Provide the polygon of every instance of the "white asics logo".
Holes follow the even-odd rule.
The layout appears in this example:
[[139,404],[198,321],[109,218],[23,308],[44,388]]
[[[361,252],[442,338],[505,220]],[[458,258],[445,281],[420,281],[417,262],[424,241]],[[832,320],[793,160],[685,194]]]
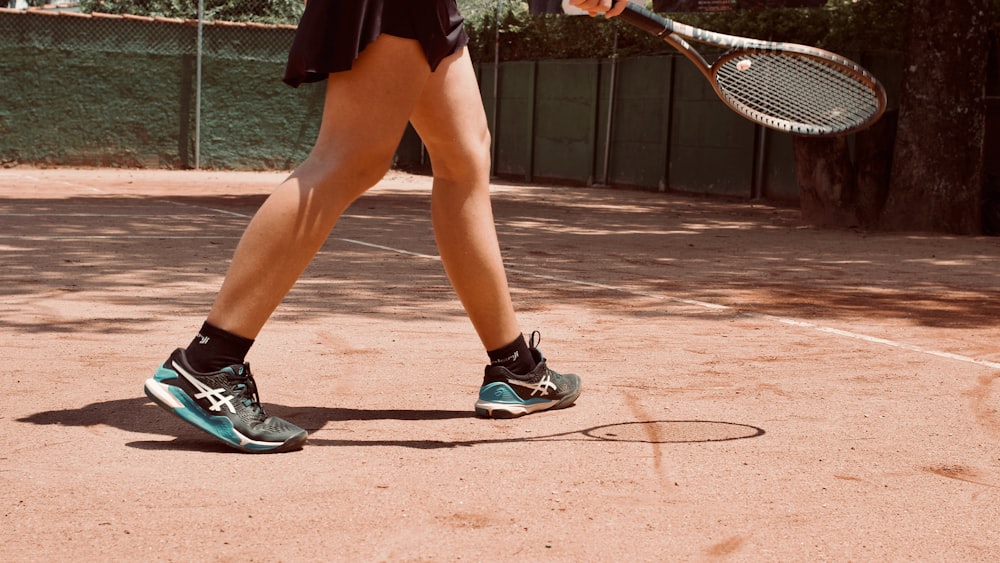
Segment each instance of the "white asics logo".
[[206,385],[201,381],[187,372],[176,362],[172,362],[174,369],[180,374],[200,392],[193,396],[197,399],[207,398],[211,402],[210,411],[220,411],[223,404],[226,405],[231,413],[235,414],[236,410],[232,402],[235,398],[231,395],[226,395],[226,389],[222,388],[214,389]]
[[556,391],[558,387],[551,379],[550,375],[546,375],[537,383],[533,383],[515,379],[508,378],[508,383],[511,384],[526,388],[533,390],[532,391],[530,396],[535,396],[536,394],[545,395],[549,390]]

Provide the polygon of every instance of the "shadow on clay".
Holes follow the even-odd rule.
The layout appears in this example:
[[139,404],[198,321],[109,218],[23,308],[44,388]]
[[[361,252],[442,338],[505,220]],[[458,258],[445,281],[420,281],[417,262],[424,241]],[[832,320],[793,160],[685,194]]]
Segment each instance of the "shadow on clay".
[[[663,420],[659,421],[627,421],[544,435],[509,438],[490,438],[463,440],[390,439],[350,440],[312,436],[305,446],[372,447],[404,447],[418,449],[439,449],[510,443],[562,441],[607,441],[658,444],[674,444],[728,441],[760,437],[766,433],[762,428],[746,424],[720,421],[690,420]],[[180,420],[168,414],[144,397],[91,403],[81,408],[40,412],[17,420],[28,424],[88,427],[104,425],[135,433],[161,435],[175,437],[173,441],[136,441],[125,444],[132,448],[152,450],[189,450],[211,452],[237,452],[212,440]],[[382,409],[378,410],[316,407],[290,407],[275,405],[268,408],[271,414],[292,420],[313,434],[318,433],[329,422],[393,420],[404,421],[436,421],[476,418],[471,411]],[[398,435],[397,430],[386,430],[387,434]]]
[[383,446],[428,449],[455,448],[510,443],[569,441],[601,441],[632,442],[654,444],[675,444],[729,441],[759,437],[766,433],[763,429],[748,424],[714,421],[690,420],[664,420],[660,421],[634,421],[608,424],[584,429],[530,437],[462,440],[456,441],[414,440],[343,440],[319,438],[311,438],[307,444],[330,446]]

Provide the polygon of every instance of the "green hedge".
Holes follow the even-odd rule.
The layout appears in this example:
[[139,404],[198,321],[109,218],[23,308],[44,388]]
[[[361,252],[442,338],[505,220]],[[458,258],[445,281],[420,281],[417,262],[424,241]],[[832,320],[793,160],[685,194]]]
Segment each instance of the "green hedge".
[[[195,27],[184,23],[116,18],[87,18],[0,11],[0,135],[0,161],[51,164],[185,168],[195,165],[196,91]],[[306,156],[317,133],[323,88],[289,88],[280,81],[294,29],[223,26],[205,26],[201,112],[201,167],[246,169],[287,169]]]

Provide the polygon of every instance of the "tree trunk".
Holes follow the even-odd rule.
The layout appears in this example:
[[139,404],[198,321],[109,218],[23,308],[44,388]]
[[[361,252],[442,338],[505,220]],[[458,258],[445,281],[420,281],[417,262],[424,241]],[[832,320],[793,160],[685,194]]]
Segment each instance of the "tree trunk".
[[856,138],[856,206],[861,226],[867,229],[875,228],[888,196],[892,164],[892,154],[898,119],[898,111],[889,109],[880,120],[869,129],[859,133]]
[[889,110],[873,127],[856,134],[852,160],[850,147],[846,138],[815,138],[796,136],[793,140],[797,179],[803,221],[814,226],[828,228],[858,227],[866,229],[875,228],[887,197],[890,179],[893,147],[897,124],[897,111]]
[[913,0],[910,26],[911,32],[902,87],[898,128],[888,197],[878,226],[884,230],[929,231],[963,234],[980,234],[982,225],[982,195],[984,180],[984,143],[986,116],[985,87],[987,64],[987,40],[990,0]]
[[796,163],[796,178],[799,190],[802,218],[805,223],[818,227],[829,228],[838,228],[860,226],[855,203],[855,183],[854,172],[846,137],[816,137],[794,136],[793,141],[794,155]]

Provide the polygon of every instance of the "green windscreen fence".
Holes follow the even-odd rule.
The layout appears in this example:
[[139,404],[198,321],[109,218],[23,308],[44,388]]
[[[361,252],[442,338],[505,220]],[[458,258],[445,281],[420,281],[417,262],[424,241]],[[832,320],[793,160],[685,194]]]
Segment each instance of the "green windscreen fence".
[[612,96],[613,119],[605,120],[611,123],[609,161],[607,183],[657,187],[666,186],[668,173],[666,157],[669,153],[671,118],[671,94],[673,87],[673,68],[677,60],[670,57],[643,57],[615,61],[613,71],[617,86]]
[[[499,82],[499,98],[503,113],[497,116],[499,125],[494,126],[495,160],[494,169],[498,174],[531,181],[533,170],[535,105],[537,64],[533,62],[512,62],[501,65],[502,75]],[[484,74],[492,80],[494,68],[493,64],[483,65]]]
[[755,125],[727,109],[693,65],[678,62],[676,69],[673,96],[673,104],[668,178],[670,187],[687,191],[700,191],[723,195],[749,195],[753,177]]
[[[219,21],[203,21],[200,46],[197,21],[26,10],[0,10],[0,163],[176,168],[291,169],[308,154],[318,130],[325,92],[323,84],[289,88],[281,82],[286,54],[295,32],[292,25],[237,24]],[[476,61],[483,102],[493,137],[494,175],[512,180],[587,185],[607,185],[786,200],[797,199],[791,136],[758,128],[727,109],[692,65],[680,56],[666,55],[623,58],[502,62]],[[429,171],[428,157],[418,136],[409,128],[397,152],[397,166]],[[862,60],[888,85],[891,99],[897,100],[901,61],[889,57]]]
[[599,65],[592,61],[540,61],[538,65],[536,84],[534,145],[533,156],[533,175],[538,178],[592,183],[597,137]]

